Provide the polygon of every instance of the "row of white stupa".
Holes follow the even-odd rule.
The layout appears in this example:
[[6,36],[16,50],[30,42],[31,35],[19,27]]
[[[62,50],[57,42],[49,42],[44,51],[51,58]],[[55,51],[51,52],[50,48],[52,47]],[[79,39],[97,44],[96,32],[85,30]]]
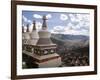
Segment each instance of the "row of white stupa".
[[[47,16],[43,16],[43,20],[42,29],[39,31],[36,30],[36,26],[37,28],[36,23],[37,22],[33,21],[33,29],[31,33],[29,30],[29,25],[27,25],[27,28],[25,32],[24,31],[24,27],[22,27],[22,36],[23,44],[25,44],[36,45],[37,41],[41,38],[41,39],[46,38],[48,38],[49,39],[51,35],[51,33],[47,30],[46,17]],[[50,42],[49,41],[49,43],[50,43]]]
[[45,15],[44,17],[43,15],[43,20],[42,29],[39,31],[36,30],[36,24],[34,20],[33,24],[33,28],[32,32],[29,32],[29,27],[27,24],[27,29],[25,33],[23,28],[22,33],[23,31],[22,35],[23,41],[22,40],[23,44],[23,48],[24,46],[23,50],[25,54],[30,55],[33,57],[33,61],[35,58],[35,62],[38,66],[39,67],[53,67],[60,66],[61,64],[61,58],[56,52],[56,47],[57,45],[52,43],[51,38],[50,40],[51,33],[47,30],[47,26],[46,21],[47,20]]

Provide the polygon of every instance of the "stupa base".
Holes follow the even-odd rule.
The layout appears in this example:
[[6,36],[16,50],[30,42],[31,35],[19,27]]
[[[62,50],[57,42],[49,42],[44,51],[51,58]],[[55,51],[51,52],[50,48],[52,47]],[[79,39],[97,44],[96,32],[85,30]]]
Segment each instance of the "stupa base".
[[44,68],[53,67],[57,67],[61,65],[61,58],[57,53],[53,53],[55,54],[51,54],[42,56],[35,56],[34,54],[34,59],[37,61],[35,63],[37,64],[39,68]]
[[[46,60],[42,62],[36,62],[36,64],[37,64],[39,68],[46,68],[53,67],[57,67],[61,65],[61,58],[59,56],[58,58],[47,60]],[[49,58],[48,57],[48,59],[49,59]]]
[[61,66],[62,62],[61,63],[61,58],[57,53],[45,55],[39,56],[41,55],[36,55],[36,54],[25,51],[24,50],[24,54],[26,54],[32,57],[34,62],[32,63],[34,63],[40,68],[46,68],[53,67],[57,67]]

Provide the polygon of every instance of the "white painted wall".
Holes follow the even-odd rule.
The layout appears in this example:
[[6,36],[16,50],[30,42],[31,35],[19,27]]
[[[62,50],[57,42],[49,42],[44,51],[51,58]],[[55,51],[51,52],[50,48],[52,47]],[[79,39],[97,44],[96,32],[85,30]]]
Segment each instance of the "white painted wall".
[[[11,40],[10,42],[11,38],[11,18],[10,20],[11,16],[10,5],[10,0],[0,0],[0,80],[10,80],[10,74],[11,70],[10,72],[11,68],[10,70],[11,66],[11,53],[10,48],[11,50],[10,46],[11,48]],[[87,4],[94,5],[98,5],[98,19],[99,17],[98,22],[98,42],[99,40],[98,44],[100,44],[100,35],[99,37],[100,32],[100,28],[99,25],[100,27],[99,21],[100,23],[100,0],[32,0],[34,1],[38,1],[53,2],[67,3],[80,4]],[[74,76],[66,77],[50,78],[35,79],[33,80],[96,80],[100,80],[100,57],[99,59],[100,55],[100,50],[98,50],[98,75],[94,75],[82,76]],[[99,49],[100,45],[98,45],[98,49]],[[34,79],[30,79],[31,80],[32,80]],[[28,78],[27,80],[29,80]]]

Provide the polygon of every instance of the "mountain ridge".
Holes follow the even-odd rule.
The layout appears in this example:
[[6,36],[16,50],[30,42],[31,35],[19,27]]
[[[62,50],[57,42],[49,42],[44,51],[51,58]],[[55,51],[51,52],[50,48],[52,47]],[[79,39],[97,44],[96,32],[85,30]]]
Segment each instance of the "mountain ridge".
[[[53,42],[54,43],[55,43],[59,46],[63,47],[64,49],[64,47],[69,50],[80,48],[86,47],[89,46],[89,37],[88,36],[78,35],[71,35],[57,34],[51,34],[51,39]],[[64,37],[65,37],[65,38],[64,39]],[[75,38],[72,38],[73,37]]]

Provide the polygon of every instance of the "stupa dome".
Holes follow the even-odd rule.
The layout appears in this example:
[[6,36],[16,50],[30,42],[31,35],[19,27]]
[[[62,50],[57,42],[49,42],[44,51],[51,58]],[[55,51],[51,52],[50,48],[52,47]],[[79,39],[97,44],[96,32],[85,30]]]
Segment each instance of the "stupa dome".
[[42,30],[38,32],[39,34],[39,38],[50,38],[51,34],[49,31]]
[[24,27],[23,25],[22,27],[22,40],[26,39],[25,38]]
[[30,38],[29,26],[29,23],[27,26],[27,29],[25,33],[24,34],[24,43],[26,44],[30,43],[28,41]]
[[31,35],[30,33],[30,37],[31,39],[38,38],[39,38],[38,32],[36,31],[32,31]]
[[46,20],[47,20],[46,16],[43,16],[43,19],[42,30],[39,31],[38,34],[39,32],[39,37],[42,38],[50,38],[51,34],[47,29],[47,25]]
[[32,39],[39,38],[38,32],[36,30],[36,24],[34,20],[33,22],[33,29],[30,35],[31,40]]
[[29,44],[32,45],[36,45],[37,42],[39,38],[38,32],[36,30],[36,25],[34,20],[33,22],[33,29],[31,35],[30,33],[30,37]]
[[46,16],[43,16],[43,20],[42,29],[38,32],[39,36],[39,41],[38,39],[37,45],[45,45],[52,44],[52,42],[50,38],[51,34],[47,29],[47,26],[46,19],[47,21]]
[[23,33],[25,34],[24,37],[24,39],[30,39],[30,34],[27,32]]

